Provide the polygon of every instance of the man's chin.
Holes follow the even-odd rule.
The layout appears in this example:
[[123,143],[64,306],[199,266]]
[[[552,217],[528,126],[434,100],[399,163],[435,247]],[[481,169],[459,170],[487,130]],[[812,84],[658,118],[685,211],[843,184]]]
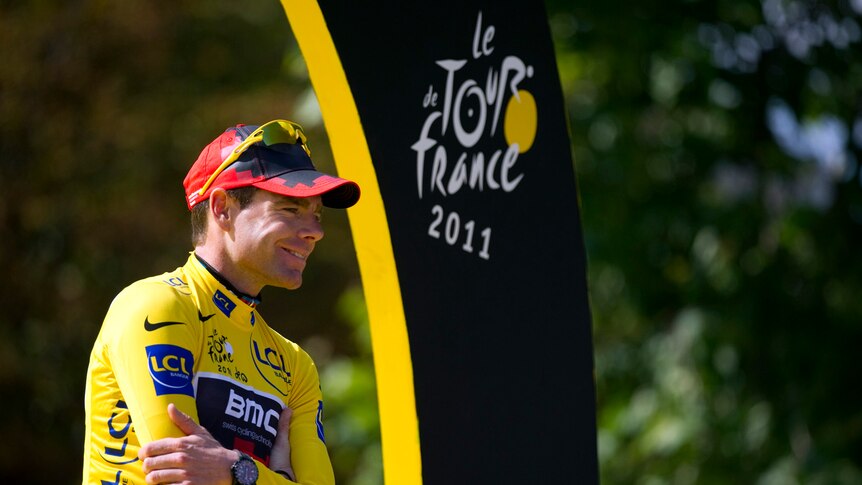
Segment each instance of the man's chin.
[[302,281],[302,275],[301,274],[297,275],[292,275],[288,277],[281,278],[276,282],[272,285],[279,287],[290,290],[294,290],[300,288]]

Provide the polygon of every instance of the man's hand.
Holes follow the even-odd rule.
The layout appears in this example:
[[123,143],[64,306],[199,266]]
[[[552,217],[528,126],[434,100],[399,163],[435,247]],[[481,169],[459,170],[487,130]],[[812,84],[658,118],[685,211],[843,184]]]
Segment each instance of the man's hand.
[[141,448],[138,455],[141,460],[148,484],[170,483],[197,484],[221,484],[230,485],[232,481],[230,468],[239,458],[238,451],[225,449],[214,439],[206,429],[196,423],[188,416],[171,403],[167,409],[170,418],[186,436],[179,438],[164,438],[148,443]]
[[292,415],[292,410],[286,406],[280,416],[278,424],[278,430],[271,452],[269,464],[269,468],[275,471],[288,473],[290,480],[295,481],[296,478],[291,465],[290,455],[289,430],[289,426]]

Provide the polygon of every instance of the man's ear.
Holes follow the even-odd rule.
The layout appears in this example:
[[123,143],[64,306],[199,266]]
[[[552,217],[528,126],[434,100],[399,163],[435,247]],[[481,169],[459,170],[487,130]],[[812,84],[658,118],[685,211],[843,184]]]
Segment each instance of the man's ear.
[[235,206],[235,200],[229,196],[223,188],[215,188],[211,193],[209,199],[209,210],[212,221],[225,231],[229,231],[232,225]]

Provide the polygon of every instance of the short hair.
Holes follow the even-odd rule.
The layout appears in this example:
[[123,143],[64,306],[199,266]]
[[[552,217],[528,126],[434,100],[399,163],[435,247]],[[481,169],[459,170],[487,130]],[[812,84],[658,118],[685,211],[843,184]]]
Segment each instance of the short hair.
[[[191,211],[191,238],[193,246],[197,246],[205,241],[207,228],[207,215],[209,207],[209,199],[202,201],[193,207]],[[226,190],[226,194],[237,201],[241,210],[249,205],[255,193],[258,189],[252,186],[243,187]]]

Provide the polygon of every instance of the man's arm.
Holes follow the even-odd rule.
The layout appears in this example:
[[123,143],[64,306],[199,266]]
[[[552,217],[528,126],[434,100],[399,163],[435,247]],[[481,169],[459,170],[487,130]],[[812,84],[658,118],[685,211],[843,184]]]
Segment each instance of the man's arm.
[[[257,483],[261,485],[275,484],[334,485],[334,477],[323,437],[322,422],[322,398],[317,370],[309,356],[301,350],[293,368],[296,377],[287,408],[281,413],[268,467],[258,464],[259,477]],[[180,430],[187,435],[183,438],[166,438],[149,443],[142,450],[140,456],[144,461],[145,471],[159,478],[162,472],[174,477],[182,476],[191,483],[215,483],[220,475],[216,475],[209,481],[187,469],[211,458],[215,461],[226,456],[232,458],[227,464],[216,465],[230,478],[229,468],[237,459],[237,451],[221,449],[209,433],[192,419],[182,413],[169,410],[168,414]],[[148,476],[148,482],[156,483],[155,479]]]
[[112,303],[104,321],[101,337],[115,382],[132,416],[135,433],[141,445],[158,438],[183,436],[166,413],[167,404],[172,403],[196,420],[197,416],[193,378],[200,359],[201,337],[195,307],[185,300],[189,297],[179,293],[174,288],[159,282],[147,281],[137,283],[123,290]]
[[240,458],[237,451],[224,448],[201,426],[171,403],[166,409],[171,420],[186,436],[178,438],[165,438],[153,441],[142,446],[138,455],[142,461],[143,469],[148,483],[174,483],[228,485],[232,484],[231,466]]
[[[165,438],[150,442],[142,447],[139,454],[148,483],[186,483],[190,485],[199,484],[232,484],[231,466],[239,459],[239,453],[235,450],[227,450],[216,441],[205,428],[196,423],[191,417],[176,408],[173,404],[169,404],[167,410],[168,414],[173,422],[186,436],[179,438]],[[277,434],[270,459],[270,471],[264,471],[264,467],[258,465],[259,476],[258,483],[291,483],[295,477],[290,462],[289,427],[292,411],[286,407],[280,417]]]

